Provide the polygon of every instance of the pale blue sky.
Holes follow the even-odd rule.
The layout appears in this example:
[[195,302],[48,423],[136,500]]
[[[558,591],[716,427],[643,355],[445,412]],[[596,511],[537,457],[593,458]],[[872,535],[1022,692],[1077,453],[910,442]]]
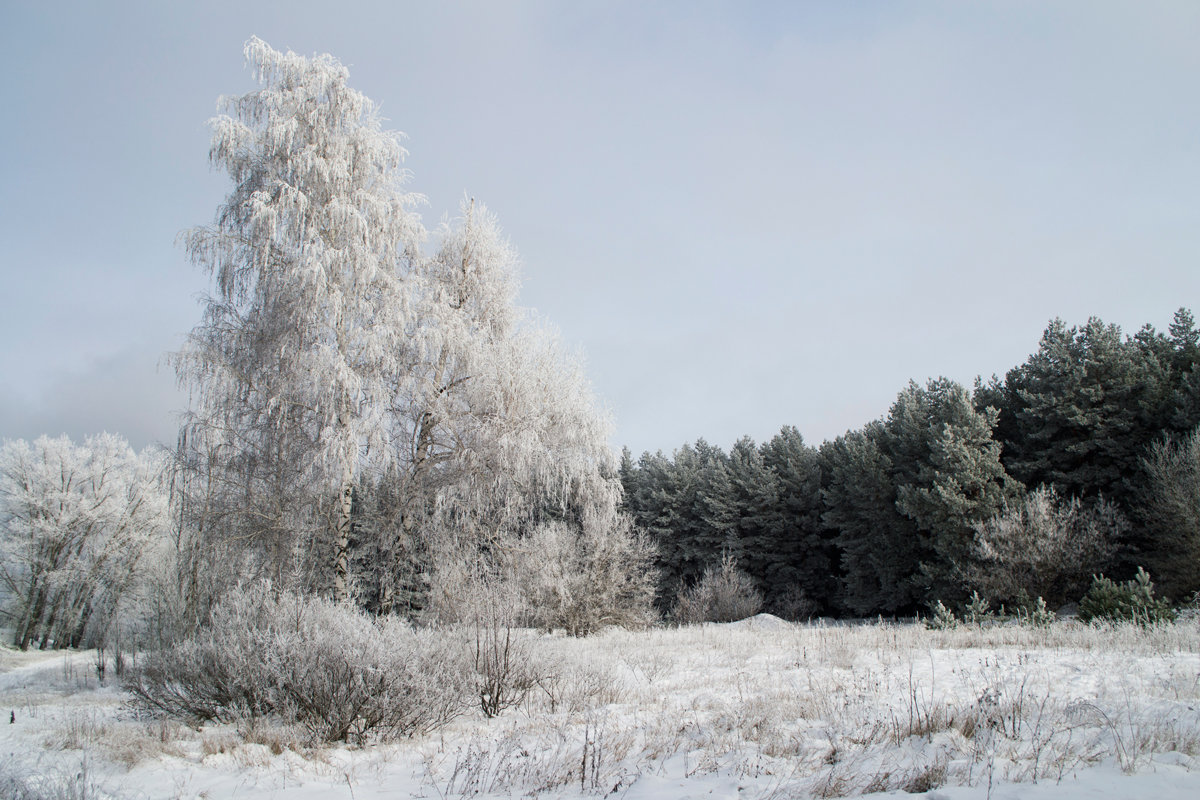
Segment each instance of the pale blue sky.
[[422,216],[431,228],[467,191],[492,207],[524,258],[523,304],[534,307],[585,353],[593,385],[617,418],[613,446],[668,451],[699,436],[726,447],[744,433],[761,440],[792,423],[814,444],[883,415],[906,380],[946,375],[966,383],[1023,362],[1052,316],[1078,325],[1094,314],[1132,333],[1146,321],[1164,329],[1178,306],[1200,307],[1200,2],[1152,2],[450,2],[0,2],[2,180],[0,184],[0,437],[119,431],[137,445],[173,438],[173,412],[187,402],[159,361],[200,318],[196,297],[208,284],[174,243],[179,230],[210,221],[228,183],[207,167],[208,120],[219,96],[254,88],[240,51],[252,34],[283,50],[332,53],[350,68],[352,84],[380,103],[391,127],[407,133],[414,190],[430,197]]

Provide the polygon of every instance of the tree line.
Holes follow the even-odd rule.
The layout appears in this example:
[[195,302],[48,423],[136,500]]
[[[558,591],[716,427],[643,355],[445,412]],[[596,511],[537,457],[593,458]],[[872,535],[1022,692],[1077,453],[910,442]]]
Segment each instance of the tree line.
[[1095,318],[1076,328],[1056,319],[1047,326],[1035,353],[1004,376],[976,382],[973,391],[945,377],[903,387],[886,416],[813,448],[790,426],[760,445],[746,436],[726,451],[701,439],[670,454],[623,452],[620,467],[624,507],[658,546],[660,574],[657,602],[664,612],[709,569],[730,555],[755,584],[768,609],[785,616],[919,614],[939,601],[962,604],[973,591],[987,591],[996,602],[1041,596],[1058,603],[1080,599],[1093,572],[1128,576],[1144,565],[1168,596],[1181,601],[1200,589],[1200,386],[1200,333],[1189,310],[1179,309],[1165,334],[1147,325],[1132,337]]

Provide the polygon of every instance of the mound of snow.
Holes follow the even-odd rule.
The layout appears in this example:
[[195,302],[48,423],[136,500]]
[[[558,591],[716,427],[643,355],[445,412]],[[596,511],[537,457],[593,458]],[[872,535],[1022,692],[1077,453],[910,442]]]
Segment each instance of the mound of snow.
[[726,624],[725,627],[749,630],[776,630],[791,627],[790,623],[770,613],[760,613],[751,617],[738,621]]

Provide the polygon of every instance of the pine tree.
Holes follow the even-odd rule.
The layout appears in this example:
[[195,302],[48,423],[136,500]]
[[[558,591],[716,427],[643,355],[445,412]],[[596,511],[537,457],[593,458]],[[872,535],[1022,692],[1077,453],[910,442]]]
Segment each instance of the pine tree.
[[[977,412],[965,387],[943,378],[931,381],[923,388],[913,383],[901,394],[891,411],[887,424],[897,484],[897,509],[916,522],[922,533],[923,553],[922,572],[927,583],[927,600],[961,600],[966,594],[962,579],[972,542],[974,525],[993,516],[1019,487],[1006,473],[1000,461],[1000,445],[991,436],[998,414],[993,408]],[[906,464],[897,464],[901,453],[912,459]]]
[[1200,590],[1200,427],[1176,442],[1166,439],[1156,442],[1149,450],[1144,462],[1147,479],[1139,493],[1137,515],[1142,535],[1132,559],[1146,567],[1155,578],[1165,595],[1176,601],[1185,600]]
[[1171,350],[1169,387],[1169,402],[1165,423],[1173,435],[1183,435],[1192,431],[1200,422],[1200,332],[1190,311],[1181,307],[1176,313],[1169,329]]
[[843,586],[840,602],[843,607],[857,615],[905,613],[915,611],[920,598],[918,582],[921,555],[916,524],[897,510],[892,460],[879,446],[884,434],[881,423],[876,422],[826,443],[820,449],[823,480],[822,496],[824,508],[822,521],[839,550]]
[[1161,428],[1164,399],[1168,393],[1166,366],[1159,362],[1151,336],[1143,334],[1140,340],[1123,341],[1119,329],[1093,318],[1082,329],[1069,328],[1060,320],[1054,320],[1045,331],[1037,352],[1022,366],[1009,371],[1002,389],[989,392],[988,401],[997,401],[1000,414],[996,437],[1003,445],[1003,460],[1009,473],[1026,486],[1053,485],[1064,495],[1087,498],[1102,495],[1125,508],[1138,481],[1139,458]]
[[696,525],[694,543],[699,560],[707,567],[717,564],[723,553],[729,553],[735,560],[740,558],[743,546],[738,537],[738,519],[739,513],[728,455],[719,447],[710,444],[700,438],[693,447],[699,463],[695,499],[694,514]]
[[731,491],[735,513],[735,537],[738,548],[730,553],[737,561],[739,567],[753,579],[760,593],[767,597],[767,576],[779,559],[770,527],[780,502],[776,477],[765,465],[761,452],[750,437],[742,437],[731,448],[728,459]]
[[835,546],[821,522],[822,506],[821,492],[822,474],[821,459],[817,451],[807,446],[798,430],[792,426],[785,426],[761,448],[763,462],[775,477],[778,499],[766,522],[766,538],[773,556],[765,571],[764,592],[769,607],[782,614],[827,612],[831,609],[837,589],[837,555]]
[[696,525],[694,510],[698,468],[694,451],[687,444],[669,459],[661,453],[643,453],[625,485],[626,499],[636,525],[644,530],[657,549],[656,567],[659,580],[656,602],[661,611],[668,611],[681,589],[698,578],[703,571],[703,560],[695,549]]

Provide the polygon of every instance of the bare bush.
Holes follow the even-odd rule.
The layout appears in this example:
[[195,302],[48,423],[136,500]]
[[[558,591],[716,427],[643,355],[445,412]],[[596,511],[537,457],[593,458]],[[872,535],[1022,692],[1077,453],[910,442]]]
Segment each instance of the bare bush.
[[703,622],[732,622],[752,616],[762,609],[763,599],[750,576],[738,568],[736,560],[726,552],[718,568],[708,567],[698,583],[680,593],[674,612],[674,619],[681,624],[693,624]]
[[1063,501],[1052,487],[1041,487],[1014,501],[1006,501],[1000,513],[975,526],[975,537],[969,563],[963,569],[972,588],[994,601],[1010,601],[1022,596],[1044,598],[1053,607],[1078,598],[1086,591],[1092,575],[1101,571],[1114,551],[1114,547],[1126,524],[1115,506],[1101,499],[1093,507],[1085,508],[1076,497]]
[[137,669],[131,670],[125,684],[140,704],[175,716],[238,722],[269,716],[302,727],[314,741],[363,741],[370,737],[386,739],[426,732],[444,724],[466,710],[471,692],[471,671],[464,642],[433,631],[420,631],[392,618],[373,620],[349,606],[273,590],[268,583],[230,593],[214,610],[210,625],[193,638],[145,657]]
[[811,619],[819,613],[821,606],[816,600],[809,596],[801,586],[793,586],[783,592],[781,596],[777,598],[771,609],[778,616],[789,621],[806,621]]
[[541,526],[517,549],[514,567],[534,624],[545,630],[562,628],[572,635],[587,635],[605,626],[644,627],[653,620],[652,606],[657,577],[653,564],[654,548],[647,538],[633,527],[628,516],[609,513],[589,514],[578,526],[556,521]]
[[516,630],[518,621],[523,614],[521,591],[512,581],[496,575],[480,571],[468,577],[459,592],[460,611],[465,614],[472,633],[472,648],[476,692],[481,710],[487,718],[495,716],[505,709],[521,703],[543,676],[540,664],[522,631]]
[[525,601],[525,592],[511,573],[486,563],[486,557],[480,552],[473,558],[466,556],[467,551],[442,554],[433,576],[429,615],[443,624],[463,632],[471,658],[468,670],[473,676],[475,697],[484,716],[491,717],[512,706],[520,704],[532,689],[548,677],[548,664],[531,645],[530,631],[521,629],[532,615]]

